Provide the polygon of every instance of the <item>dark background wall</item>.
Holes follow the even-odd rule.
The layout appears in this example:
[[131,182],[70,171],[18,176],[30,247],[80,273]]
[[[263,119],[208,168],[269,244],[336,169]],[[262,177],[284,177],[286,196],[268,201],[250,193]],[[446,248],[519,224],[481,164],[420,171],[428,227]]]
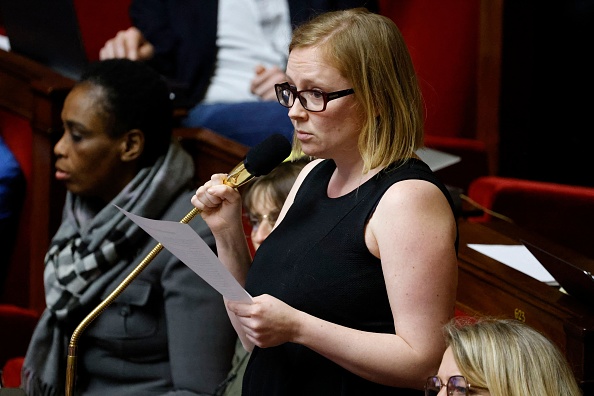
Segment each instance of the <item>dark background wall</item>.
[[505,176],[578,185],[594,186],[594,130],[592,121],[594,110],[592,76],[594,72],[593,63],[590,59],[594,54],[594,0],[568,1],[510,0],[504,4],[500,116],[500,141],[499,174]]

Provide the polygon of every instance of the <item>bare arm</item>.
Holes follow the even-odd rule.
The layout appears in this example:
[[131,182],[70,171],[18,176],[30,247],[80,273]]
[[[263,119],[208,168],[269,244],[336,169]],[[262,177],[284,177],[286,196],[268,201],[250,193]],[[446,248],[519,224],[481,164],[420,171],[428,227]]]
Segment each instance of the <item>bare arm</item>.
[[[241,218],[241,198],[237,190],[223,184],[226,174],[214,174],[209,181],[199,188],[191,199],[192,204],[201,211],[201,215],[211,230],[215,238],[218,258],[242,286],[245,284],[246,275],[251,263],[251,257],[243,229]],[[242,328],[238,324],[234,313],[227,310],[230,320],[246,350],[250,351],[254,347],[246,338]]]

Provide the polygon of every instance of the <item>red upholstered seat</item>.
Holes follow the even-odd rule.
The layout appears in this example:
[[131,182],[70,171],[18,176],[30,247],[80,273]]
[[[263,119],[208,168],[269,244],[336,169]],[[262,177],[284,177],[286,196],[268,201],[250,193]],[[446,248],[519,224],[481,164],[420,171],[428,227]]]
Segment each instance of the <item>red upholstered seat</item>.
[[128,14],[128,10],[131,0],[105,0],[97,1],[75,0],[74,3],[87,56],[90,61],[95,61],[99,59],[99,51],[107,40],[112,38],[120,30],[127,29],[131,24]]
[[[469,198],[486,208],[509,218],[516,224],[528,230],[539,234],[557,243],[572,249],[594,259],[594,244],[592,244],[592,224],[594,224],[594,188],[494,176],[479,177],[471,183],[468,192]],[[474,221],[489,221],[493,215],[486,213]]]
[[21,371],[24,360],[24,357],[16,357],[8,360],[2,369],[1,379],[2,381],[2,386],[8,388],[16,388],[20,387],[21,383]]
[[471,182],[478,177],[489,175],[488,153],[485,143],[479,140],[467,138],[425,135],[425,145],[430,148],[458,156],[461,158],[460,162],[439,170],[436,172],[443,182],[450,186],[457,187],[466,193]]
[[10,304],[0,304],[0,367],[2,370],[2,384],[6,387],[17,387],[20,383],[20,369],[22,365],[22,359],[26,352],[32,334],[39,317],[35,311]]
[[[390,18],[397,24],[405,39],[418,75],[426,107],[425,142],[427,147],[460,156],[461,162],[438,171],[438,175],[447,185],[467,191],[468,185],[474,178],[492,174],[497,169],[493,165],[495,154],[490,144],[489,131],[482,124],[481,115],[488,120],[487,115],[481,113],[481,108],[496,113],[496,108],[483,102],[495,93],[489,93],[481,83],[482,70],[480,60],[485,58],[488,45],[496,45],[496,40],[481,36],[482,25],[487,22],[481,19],[482,7],[479,1],[456,2],[455,8],[448,2],[427,2],[379,0],[381,14]],[[488,79],[496,81],[494,70],[489,70]]]

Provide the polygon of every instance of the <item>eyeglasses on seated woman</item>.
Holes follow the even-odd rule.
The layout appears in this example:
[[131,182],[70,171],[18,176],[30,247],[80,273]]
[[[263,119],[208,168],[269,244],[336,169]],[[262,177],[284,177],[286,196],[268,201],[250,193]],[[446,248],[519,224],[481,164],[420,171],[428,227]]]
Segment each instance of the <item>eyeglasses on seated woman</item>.
[[436,376],[428,377],[425,383],[425,396],[577,396],[582,394],[572,370],[565,357],[553,342],[540,332],[523,322],[513,319],[458,317],[445,324],[443,330],[447,347],[444,353]]
[[488,390],[484,388],[472,387],[463,375],[454,375],[449,378],[444,384],[438,376],[434,376],[428,377],[425,386],[425,396],[437,396],[442,388],[446,388],[446,394],[449,396],[458,396],[479,395],[478,391],[486,391],[488,395]]

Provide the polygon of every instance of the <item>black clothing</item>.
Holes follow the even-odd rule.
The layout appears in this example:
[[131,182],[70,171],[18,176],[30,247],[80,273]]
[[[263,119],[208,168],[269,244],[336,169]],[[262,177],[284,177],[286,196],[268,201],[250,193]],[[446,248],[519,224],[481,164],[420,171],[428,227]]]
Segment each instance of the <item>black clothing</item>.
[[[352,328],[371,332],[394,333],[395,329],[380,261],[368,251],[364,237],[365,226],[386,190],[396,182],[408,179],[420,179],[429,181],[441,189],[453,208],[453,203],[446,188],[422,161],[413,159],[400,166],[387,167],[355,190],[341,197],[331,199],[327,195],[327,187],[335,166],[334,161],[326,160],[317,165],[305,179],[284,219],[259,248],[247,277],[246,288],[251,295],[269,294],[300,310],[327,321]],[[400,395],[417,394],[418,391],[399,389],[376,384],[357,376],[302,345],[288,343],[272,348],[254,349],[244,377],[243,395]]]

